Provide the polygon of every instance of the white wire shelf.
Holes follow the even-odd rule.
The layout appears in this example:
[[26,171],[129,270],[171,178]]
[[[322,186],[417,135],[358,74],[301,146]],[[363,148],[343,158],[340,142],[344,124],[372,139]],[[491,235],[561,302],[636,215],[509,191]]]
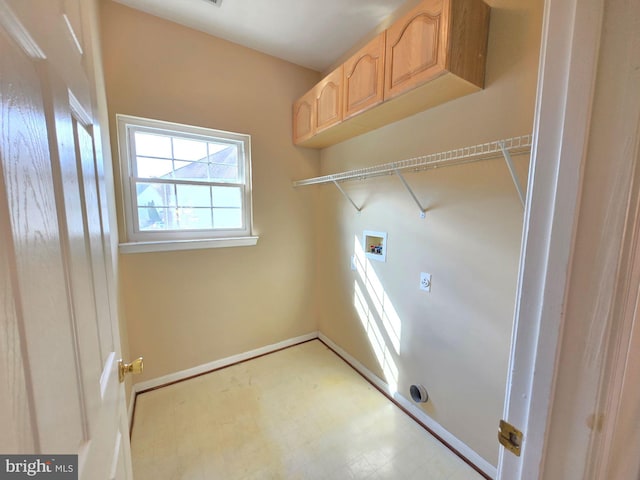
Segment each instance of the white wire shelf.
[[532,141],[531,134],[456,149],[412,158],[333,174],[295,181],[293,183],[294,187],[318,184],[344,182],[352,180],[362,180],[376,176],[397,174],[401,171],[421,171],[431,169],[463,164],[505,156],[507,154],[514,155],[530,152]]

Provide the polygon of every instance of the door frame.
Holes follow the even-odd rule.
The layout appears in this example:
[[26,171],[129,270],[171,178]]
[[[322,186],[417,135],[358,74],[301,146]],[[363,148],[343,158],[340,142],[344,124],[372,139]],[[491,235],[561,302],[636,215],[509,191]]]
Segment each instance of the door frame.
[[[565,324],[567,293],[572,284],[570,277],[582,190],[583,170],[590,139],[604,137],[600,132],[590,130],[601,43],[614,34],[602,28],[606,13],[615,2],[620,18],[626,0],[608,3],[603,0],[546,0],[545,4],[532,154],[512,339],[512,345],[503,418],[524,432],[522,455],[517,457],[501,448],[498,465],[498,479],[528,479],[557,478],[544,466],[551,454],[545,450],[549,438],[563,429],[577,430],[578,417],[567,416],[551,426],[552,409],[571,409],[554,395],[556,382],[563,380],[560,372],[563,335],[569,338],[582,326],[579,321]],[[600,457],[605,463],[611,451],[612,421],[616,421],[616,402],[610,402],[615,393],[622,393],[619,366],[631,357],[637,364],[639,355],[625,348],[624,332],[630,332],[636,315],[619,316],[614,309],[603,321],[605,352],[595,363],[600,378],[593,398],[584,400],[598,405],[593,414],[605,419],[604,426],[591,428],[588,441],[581,445],[572,461],[581,462],[587,478],[595,478],[594,457]],[[616,284],[607,297],[612,303],[621,296],[636,295],[640,282],[628,283],[622,265],[633,258],[633,248],[623,248],[623,237],[612,235],[603,241],[619,250],[619,255],[610,261],[617,263]],[[632,197],[626,198],[629,192],[615,192],[631,209],[622,213],[627,228],[632,227],[637,220]],[[640,131],[631,139],[623,132],[614,132],[614,140],[640,143]],[[639,122],[632,112],[623,113],[631,124]],[[585,371],[572,371],[571,376],[587,375]],[[629,23],[638,22],[638,14],[634,13]]]

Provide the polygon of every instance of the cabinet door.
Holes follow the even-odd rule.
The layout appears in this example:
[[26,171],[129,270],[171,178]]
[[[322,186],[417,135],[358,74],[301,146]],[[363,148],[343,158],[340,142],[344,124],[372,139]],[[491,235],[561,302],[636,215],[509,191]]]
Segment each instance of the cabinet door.
[[387,31],[386,50],[386,66],[385,99],[392,98],[442,74],[445,70],[446,60],[446,42],[448,26],[448,13],[450,0],[423,0],[420,4],[393,24]]
[[342,96],[343,66],[340,66],[317,84],[315,88],[316,100],[316,133],[326,129],[338,123],[342,120]]
[[386,32],[382,32],[354,55],[344,64],[344,101],[343,118],[346,119],[382,102],[383,98],[385,43]]
[[293,108],[293,141],[295,145],[306,140],[315,134],[315,89],[312,89],[294,103]]

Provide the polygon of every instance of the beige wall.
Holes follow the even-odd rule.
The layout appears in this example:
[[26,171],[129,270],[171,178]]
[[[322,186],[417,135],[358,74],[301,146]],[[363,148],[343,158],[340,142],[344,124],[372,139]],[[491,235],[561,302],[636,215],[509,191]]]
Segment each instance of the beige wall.
[[[376,314],[372,317],[385,338],[389,357],[398,369],[399,392],[409,399],[409,384],[423,383],[432,397],[424,409],[426,413],[491,463],[497,464],[498,447],[496,433],[503,406],[522,229],[523,210],[503,160],[499,159],[405,176],[428,211],[426,219],[420,220],[417,207],[396,177],[384,177],[343,185],[357,203],[365,205],[360,216],[332,186],[316,187],[322,196],[319,223],[320,330],[372,370],[385,378],[368,334],[354,307],[354,287],[364,283],[359,274],[350,270],[349,258],[364,229],[388,231],[387,263],[370,262],[401,322],[400,349],[397,353]],[[321,151],[321,173],[331,173],[524,134],[532,130],[543,2],[539,0],[493,0],[487,66],[486,89]],[[433,274],[431,294],[418,290],[420,271]],[[528,156],[515,157],[522,181],[526,185]],[[375,303],[368,293],[370,308],[375,311]]]
[[[354,285],[364,285],[358,273],[350,271],[349,259],[364,229],[388,231],[387,263],[370,263],[386,294],[385,305],[391,304],[401,322],[399,353],[374,312],[371,318],[385,339],[388,357],[398,370],[399,391],[407,397],[410,383],[424,383],[432,397],[424,411],[494,465],[497,460],[496,426],[502,413],[520,244],[523,212],[504,162],[500,159],[406,176],[429,211],[424,221],[397,178],[387,177],[344,185],[356,201],[366,206],[359,216],[332,186],[292,189],[289,181],[529,133],[532,128],[542,9],[542,0],[493,0],[485,90],[318,152],[291,146],[291,103],[319,79],[317,73],[104,0],[102,18],[105,71],[112,132],[116,112],[252,134],[255,232],[261,237],[256,247],[126,255],[120,258],[122,298],[127,321],[131,355],[145,355],[146,380],[262,346],[318,329],[379,375],[385,377],[365,329],[354,307]],[[433,291],[427,294],[417,289],[420,271],[433,274]],[[528,157],[515,158],[523,184],[526,180]]]
[[[311,190],[293,191],[291,180],[315,175],[319,172],[318,152],[293,147],[291,141],[291,107],[293,100],[320,79],[317,73],[134,10],[108,0],[102,0],[102,26],[104,63],[111,131],[115,132],[115,114],[119,113],[250,134],[252,138],[254,229],[260,239],[257,246],[161,253],[120,255],[120,281],[131,355],[145,356],[145,372],[139,380],[150,379],[317,330],[316,308],[314,211],[317,194]],[[117,152],[116,133],[112,137],[112,151]],[[117,205],[121,222],[122,202]]]

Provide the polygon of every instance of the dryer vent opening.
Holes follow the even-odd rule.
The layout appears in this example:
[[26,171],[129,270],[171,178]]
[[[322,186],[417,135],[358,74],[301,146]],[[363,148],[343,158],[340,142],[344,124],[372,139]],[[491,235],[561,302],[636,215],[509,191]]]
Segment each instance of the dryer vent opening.
[[417,403],[426,403],[429,398],[426,388],[422,385],[414,385],[416,384],[410,386],[410,395],[413,401]]

